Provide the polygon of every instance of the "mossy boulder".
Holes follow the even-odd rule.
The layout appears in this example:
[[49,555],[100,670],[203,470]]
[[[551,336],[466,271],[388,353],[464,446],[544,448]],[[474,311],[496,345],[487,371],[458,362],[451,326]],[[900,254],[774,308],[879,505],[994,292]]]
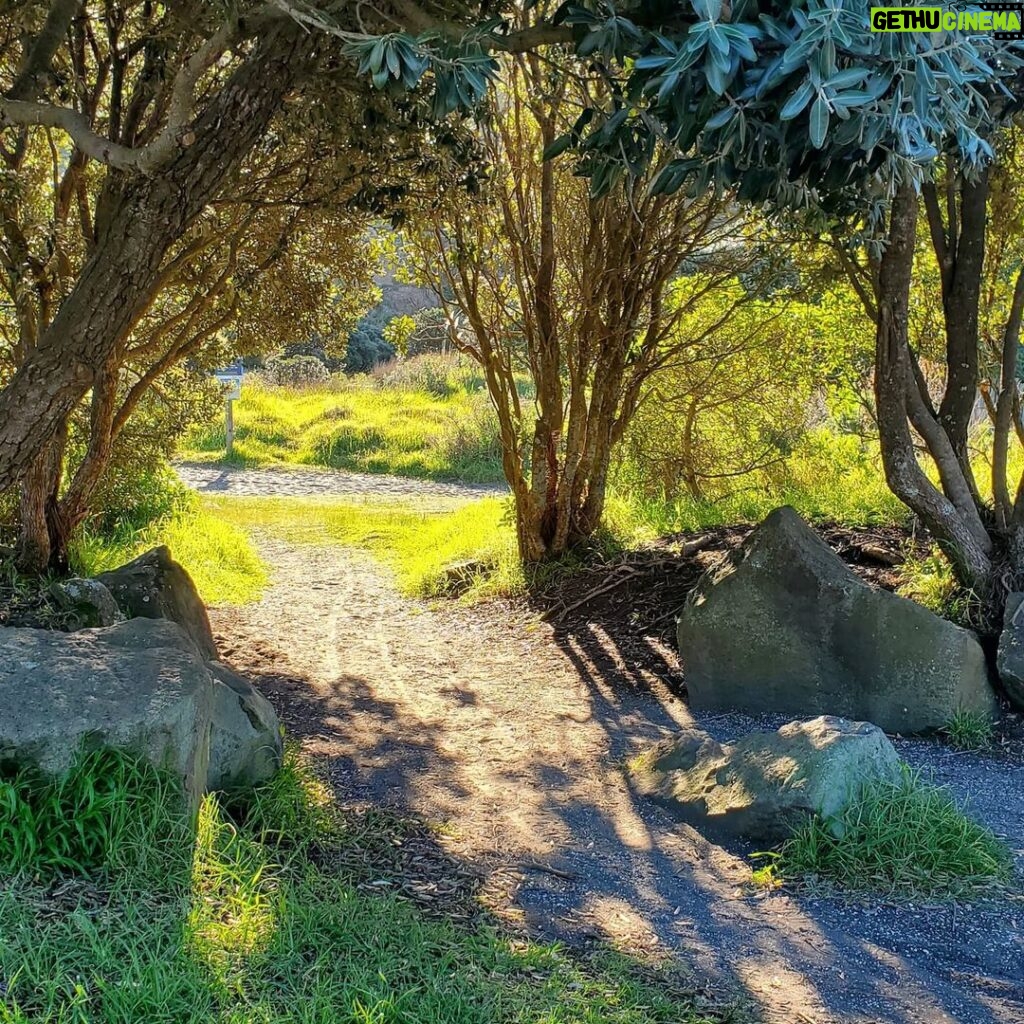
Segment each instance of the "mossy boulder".
[[859,795],[865,784],[898,783],[901,771],[900,761],[890,741],[876,725],[824,716],[805,722],[791,722],[774,732],[753,732],[731,745],[720,743],[696,728],[659,744],[633,762],[630,769],[636,791],[664,805],[680,819],[710,833],[742,836],[769,843],[785,839],[808,815],[835,821]]

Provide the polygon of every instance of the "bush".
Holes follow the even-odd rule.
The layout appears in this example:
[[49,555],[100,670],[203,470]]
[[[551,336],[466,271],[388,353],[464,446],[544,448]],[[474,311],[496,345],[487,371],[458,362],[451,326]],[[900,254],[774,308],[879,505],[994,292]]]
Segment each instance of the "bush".
[[264,365],[263,376],[271,383],[278,386],[295,387],[314,387],[325,384],[329,378],[329,372],[325,364],[314,356],[305,355],[291,357],[277,356],[267,359]]
[[330,373],[341,372],[345,367],[345,359],[333,354],[326,344],[315,337],[309,341],[292,343],[286,346],[281,354],[283,358],[290,359],[298,357],[312,357],[323,363]]
[[346,354],[343,366],[345,372],[349,374],[368,373],[378,365],[393,359],[396,354],[396,349],[375,332],[357,328],[349,337],[346,348]]

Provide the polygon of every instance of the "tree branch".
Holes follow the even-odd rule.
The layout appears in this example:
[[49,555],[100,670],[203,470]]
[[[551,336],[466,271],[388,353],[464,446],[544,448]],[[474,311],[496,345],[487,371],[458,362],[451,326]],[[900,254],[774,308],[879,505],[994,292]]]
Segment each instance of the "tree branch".
[[87,117],[76,110],[28,100],[0,98],[0,126],[42,126],[60,129],[70,136],[76,147],[93,160],[119,170],[153,174],[189,142],[185,129],[193,113],[195,87],[200,77],[238,36],[239,24],[236,19],[226,23],[197,50],[179,70],[174,83],[165,126],[152,142],[138,148],[122,145],[94,131]]

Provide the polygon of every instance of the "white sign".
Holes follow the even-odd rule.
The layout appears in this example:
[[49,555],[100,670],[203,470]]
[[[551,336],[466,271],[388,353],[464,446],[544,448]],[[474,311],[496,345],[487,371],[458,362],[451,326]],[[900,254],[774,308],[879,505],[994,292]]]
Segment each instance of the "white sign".
[[228,367],[216,370],[213,374],[225,389],[225,400],[230,401],[241,398],[241,389],[244,377],[244,368],[241,360],[237,360]]

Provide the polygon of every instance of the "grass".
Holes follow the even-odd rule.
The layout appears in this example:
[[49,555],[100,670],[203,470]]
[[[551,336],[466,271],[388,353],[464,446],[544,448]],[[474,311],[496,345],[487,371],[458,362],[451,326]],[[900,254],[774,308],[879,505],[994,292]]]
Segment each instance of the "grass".
[[168,509],[149,522],[124,521],[105,528],[85,528],[72,547],[72,566],[79,575],[90,576],[119,566],[154,546],[166,543],[174,557],[188,571],[205,603],[209,605],[241,605],[258,599],[268,581],[268,569],[260,558],[248,533],[243,529],[208,511],[194,495],[181,490]]
[[[134,860],[121,858],[117,868],[57,880],[29,857],[19,875],[0,881],[0,981],[3,985],[0,1019],[5,1024],[137,1021],[189,1024],[544,1024],[695,1024],[709,1019],[668,976],[611,952],[583,961],[556,947],[513,939],[485,923],[458,924],[440,912],[429,916],[401,896],[373,855],[374,842],[392,847],[401,837],[352,829],[292,752],[285,770],[246,807],[223,806],[210,796],[201,808],[195,842],[157,843],[153,836],[181,835],[183,818],[147,797],[136,809],[158,807],[157,828],[135,833]],[[140,779],[142,792],[155,784],[148,774]]]
[[986,716],[976,712],[960,709],[953,716],[942,731],[951,745],[960,750],[983,750],[990,747],[993,739],[993,724]]
[[960,895],[1010,879],[1013,861],[1005,845],[990,831],[968,818],[945,790],[924,783],[919,776],[906,768],[898,784],[872,784],[836,819],[827,821],[814,817],[796,831],[766,870],[762,869],[762,881],[770,878],[824,880],[852,890],[877,891],[902,895]]
[[612,533],[624,538],[650,538],[740,523],[758,523],[780,505],[790,505],[811,522],[833,522],[848,526],[904,524],[910,520],[909,510],[888,490],[876,448],[863,443],[859,437],[839,434],[825,427],[809,431],[782,465],[769,474],[755,474],[735,480],[733,489],[703,500],[684,494],[669,496],[650,494],[640,473],[627,465],[618,467],[606,517]]
[[174,822],[178,803],[175,786],[148,765],[110,749],[81,753],[64,779],[53,780],[30,768],[6,771],[0,779],[0,876],[28,870],[33,874],[73,871],[81,873],[98,869],[117,870],[133,859],[137,849],[157,849],[159,842],[187,840],[185,827],[170,827],[162,838],[158,829],[163,822]]
[[[497,424],[487,397],[476,380],[453,368],[446,375],[438,370],[404,379],[394,386],[374,378],[339,379],[324,388],[298,389],[247,383],[235,408],[234,464],[256,467],[287,464],[480,483],[503,481]],[[180,455],[187,460],[223,461],[225,435],[222,421],[193,431],[186,439]]]
[[460,504],[446,511],[424,510],[408,504],[376,502],[356,503],[295,498],[237,498],[209,498],[204,502],[209,514],[235,529],[262,528],[292,543],[327,545],[337,544],[364,547],[393,568],[404,592],[417,597],[438,597],[462,594],[475,598],[522,592],[526,581],[517,557],[514,529],[510,522],[508,500],[493,497]]

